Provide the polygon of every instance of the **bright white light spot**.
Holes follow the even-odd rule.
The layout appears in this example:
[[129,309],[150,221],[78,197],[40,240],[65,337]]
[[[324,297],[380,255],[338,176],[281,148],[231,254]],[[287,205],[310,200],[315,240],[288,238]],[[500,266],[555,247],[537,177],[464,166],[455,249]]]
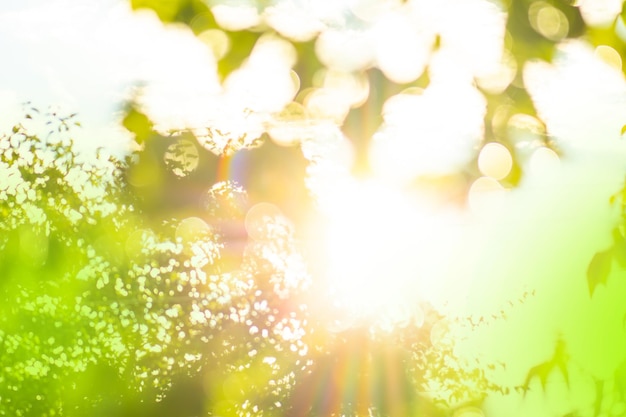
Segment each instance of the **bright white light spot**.
[[506,128],[508,137],[514,142],[517,150],[533,149],[542,144],[543,137],[546,133],[544,124],[533,116],[521,113],[518,113],[513,115],[508,119]]
[[271,227],[271,222],[278,218],[283,218],[282,213],[278,207],[272,204],[262,202],[264,203],[259,203],[250,208],[247,213],[245,219],[245,227],[250,238],[257,240],[264,240],[268,238],[268,227]]
[[613,68],[621,72],[622,70],[622,60],[620,54],[613,48],[609,46],[605,45],[600,45],[594,49],[594,56],[598,58]]
[[207,223],[203,220],[197,217],[190,217],[181,221],[178,226],[176,230],[176,238],[180,238],[184,241],[191,241],[199,239],[205,237],[211,233],[211,229]]
[[329,70],[324,72],[323,77],[323,88],[330,90],[343,96],[342,101],[344,101],[352,106],[357,106],[363,103],[367,100],[369,93],[369,81],[367,77],[364,73],[349,73]]
[[223,4],[219,4],[212,7],[211,10],[217,23],[224,29],[232,31],[237,31],[247,29],[257,25],[261,23],[261,19],[257,11],[256,5],[252,2],[246,5],[245,4],[234,6]]
[[493,68],[493,71],[477,78],[477,81],[480,87],[493,94],[498,94],[503,92],[510,84],[514,79],[517,73],[517,63],[514,56],[506,49],[503,53],[501,62]]
[[229,50],[231,46],[230,41],[227,34],[223,31],[219,29],[210,29],[198,34],[198,39],[205,43],[212,51],[216,61],[224,57]]
[[[406,211],[407,203],[396,196],[392,202],[388,190],[371,186],[355,184],[354,189],[347,191],[351,194],[336,204],[328,229],[327,243],[330,284],[341,304],[356,314],[376,314],[386,305],[399,302],[396,297],[403,291],[410,280],[411,270],[415,272],[415,267],[406,264],[410,250],[420,250],[416,248],[409,249],[409,240],[416,231],[409,231],[398,211]],[[397,265],[400,260],[402,268]]]
[[305,98],[304,103],[311,116],[316,119],[324,119],[333,121],[338,125],[342,125],[351,107],[348,98],[340,91],[324,88],[312,90]]
[[610,24],[620,12],[622,7],[622,0],[579,0],[578,4],[582,16],[586,24],[593,26],[605,26]]
[[513,162],[512,157],[508,149],[503,144],[493,142],[485,145],[480,152],[478,160],[478,165],[479,169],[483,175],[499,180],[503,179],[510,173]]
[[548,39],[555,41],[558,41],[564,38],[569,33],[569,22],[564,13],[555,7],[543,1],[536,1],[530,5],[528,14],[531,25],[537,32]]
[[477,214],[488,214],[494,211],[501,207],[503,202],[502,198],[505,191],[500,183],[496,180],[490,177],[481,177],[474,181],[470,188],[468,199],[470,209]]
[[454,172],[470,159],[473,149],[482,140],[485,105],[485,98],[472,86],[463,82],[446,82],[442,81],[430,85],[422,94],[406,93],[391,97],[385,104],[383,110],[384,124],[374,137],[370,157],[374,170],[384,176],[402,181],[410,181],[417,176],[425,174],[438,174]]
[[263,363],[265,363],[269,365],[273,365],[276,361],[276,358],[274,357],[266,357],[263,359]]
[[445,254],[456,245],[459,228],[447,213],[439,212],[426,201],[383,182],[353,180],[334,201],[333,210],[328,210],[325,238],[328,283],[333,294],[333,300],[356,320],[381,321],[388,325],[412,322],[419,326],[423,321],[423,313],[417,306],[423,294],[420,288],[426,288],[446,271]]
[[323,70],[316,73],[314,79],[314,84],[319,85],[321,88],[314,88],[304,92],[304,103],[312,118],[317,119],[324,119],[331,120],[338,125],[342,124],[350,109],[363,103],[367,98],[369,94],[369,82],[366,76],[362,73],[351,73],[329,70]]
[[321,212],[333,212],[337,199],[341,199],[345,188],[351,180],[350,172],[353,161],[353,150],[349,141],[342,133],[336,124],[329,122],[319,122],[311,126],[310,134],[301,144],[303,155],[310,163],[307,172],[306,185],[316,200]]
[[388,13],[378,21],[372,30],[373,44],[375,50],[377,65],[390,80],[399,83],[407,83],[415,80],[421,75],[426,65],[434,39],[434,34],[420,32],[406,14],[394,13]]
[[288,103],[292,100],[296,93],[296,87],[292,76],[291,69],[296,60],[296,51],[292,44],[275,36],[264,36],[259,39],[245,64],[239,69],[234,71],[229,75],[224,84],[226,94],[239,103],[242,107],[259,113],[278,112]]
[[622,115],[626,113],[626,101],[623,97],[626,93],[626,87],[622,74],[594,57],[592,49],[584,43],[572,41],[559,46],[557,57],[552,65],[539,62],[529,63],[524,69],[524,83],[531,95],[540,117],[550,128],[550,134],[559,139],[559,144],[564,150],[609,148],[617,146],[624,120]]
[[381,16],[388,12],[401,6],[402,2],[401,0],[390,0],[386,1],[374,0],[357,0],[351,2],[350,9],[352,13],[361,19],[368,22],[376,21]]
[[280,145],[289,146],[296,144],[310,136],[312,128],[308,115],[307,109],[299,103],[295,102],[291,102],[272,120],[268,128],[268,133],[274,142]]
[[305,0],[305,4],[309,7],[313,15],[319,20],[328,24],[345,24],[344,14],[349,10],[350,6],[359,0]]
[[179,177],[185,177],[197,168],[199,161],[199,154],[195,143],[189,140],[180,139],[168,146],[164,154],[164,160],[166,165],[173,173]]
[[346,30],[339,30],[331,29],[321,33],[316,42],[315,49],[318,57],[323,64],[332,69],[340,71],[349,72],[364,69],[373,61],[374,57],[373,50],[371,44],[371,35],[368,31]]
[[548,174],[555,172],[558,168],[560,164],[560,157],[552,150],[545,147],[540,147],[534,151],[529,162],[529,168],[530,174],[542,176]]
[[500,62],[503,48],[506,19],[506,14],[495,2],[486,0],[439,0],[437,1],[418,1],[410,2],[413,17],[416,23],[425,30],[440,36],[441,40],[441,46],[440,51],[453,55],[458,64],[455,69],[456,72],[465,72],[471,76],[481,76],[493,72],[493,68]]
[[269,7],[264,10],[264,17],[267,23],[283,36],[292,40],[301,42],[305,42],[310,40],[320,32],[324,27],[321,21],[315,18],[306,8],[298,7],[296,3],[291,1],[282,1]]

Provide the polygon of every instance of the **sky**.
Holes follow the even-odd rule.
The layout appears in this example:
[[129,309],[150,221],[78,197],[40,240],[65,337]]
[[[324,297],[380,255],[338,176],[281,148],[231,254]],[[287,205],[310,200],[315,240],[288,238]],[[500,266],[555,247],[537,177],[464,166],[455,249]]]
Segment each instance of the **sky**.
[[[84,129],[76,133],[80,138],[79,146],[91,147],[105,144],[113,149],[123,150],[127,145],[128,135],[118,127],[123,102],[130,97],[134,86],[149,83],[167,90],[172,85],[198,84],[200,92],[207,86],[206,74],[212,74],[214,64],[202,45],[187,28],[163,26],[152,12],[145,11],[133,13],[126,1],[117,0],[96,0],[85,2],[74,0],[32,0],[20,2],[0,2],[0,48],[5,58],[0,71],[0,129],[5,130],[19,120],[22,114],[21,103],[28,101],[41,110],[51,107],[63,114],[77,113]],[[185,97],[174,97],[181,100]]]

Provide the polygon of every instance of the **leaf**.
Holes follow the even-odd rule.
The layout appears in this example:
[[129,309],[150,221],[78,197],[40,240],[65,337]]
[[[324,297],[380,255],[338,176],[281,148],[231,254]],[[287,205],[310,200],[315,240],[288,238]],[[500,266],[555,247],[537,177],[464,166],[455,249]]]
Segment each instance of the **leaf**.
[[626,268],[626,240],[619,229],[620,228],[614,228],[612,233],[613,237],[614,244],[612,250],[613,256],[622,268]]
[[261,35],[261,33],[250,31],[238,31],[234,32],[228,32],[229,41],[232,46],[224,56],[218,61],[218,72],[223,80],[233,71],[241,66],[244,61],[248,58]]
[[594,402],[594,407],[595,415],[599,416],[601,412],[604,395],[604,381],[602,380],[596,380],[595,383],[596,399]]
[[606,284],[607,279],[611,270],[613,254],[612,248],[604,251],[598,252],[594,255],[587,269],[587,278],[590,294],[591,297],[599,284]]
[[131,107],[128,111],[122,122],[122,124],[126,129],[135,134],[135,139],[138,144],[142,144],[153,132],[153,124],[145,114],[139,111],[135,107]]
[[528,372],[523,388],[524,392],[528,392],[530,381],[537,376],[540,380],[543,390],[545,391],[547,380],[551,372],[556,368],[560,370],[565,380],[567,386],[569,387],[569,374],[567,368],[567,364],[568,356],[565,348],[565,344],[562,340],[558,340],[555,349],[553,356],[550,360],[533,367]]

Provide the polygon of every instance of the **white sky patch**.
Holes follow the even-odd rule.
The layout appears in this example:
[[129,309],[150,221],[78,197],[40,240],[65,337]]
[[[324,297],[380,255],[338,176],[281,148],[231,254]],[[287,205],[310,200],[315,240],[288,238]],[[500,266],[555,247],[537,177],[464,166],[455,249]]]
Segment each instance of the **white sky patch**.
[[421,75],[427,63],[435,37],[433,33],[424,33],[419,25],[414,23],[406,13],[390,12],[381,17],[376,23],[372,30],[374,49],[378,66],[388,78],[397,83],[405,83],[413,81]]
[[254,1],[248,1],[238,5],[218,4],[212,7],[211,10],[217,22],[222,28],[233,31],[244,30],[255,26],[262,22]]
[[290,71],[296,60],[296,50],[290,43],[280,39],[266,36],[260,38],[246,62],[241,67],[230,74],[225,82],[225,92],[241,102],[244,107],[256,112],[263,113],[278,112],[295,96],[296,92],[294,83]]
[[606,26],[611,24],[615,18],[620,12],[622,8],[623,0],[578,0],[577,3],[580,9],[581,14],[586,24],[593,26]]
[[279,33],[288,38],[298,41],[309,41],[321,31],[324,26],[322,22],[317,19],[305,9],[299,7],[292,1],[282,1],[265,9],[264,14],[265,21]]
[[315,49],[319,59],[325,65],[331,69],[347,72],[361,70],[367,68],[373,62],[374,56],[372,48],[372,43],[371,32],[363,30],[329,29],[320,34],[317,39]]
[[[214,60],[206,48],[188,30],[177,27],[164,27],[152,12],[133,13],[128,4],[121,0],[98,0],[87,3],[75,0],[23,2],[12,6],[0,5],[0,47],[10,59],[0,70],[0,90],[7,106],[12,107],[27,100],[44,109],[50,106],[58,107],[61,114],[77,112],[84,127],[81,134],[88,141],[117,148],[126,148],[128,136],[118,126],[121,115],[120,105],[128,96],[129,88],[138,83],[150,83],[153,90],[158,92],[151,105],[157,109],[166,102],[170,108],[190,112],[203,94],[215,91],[218,87]],[[93,143],[82,143],[87,148],[94,147]],[[117,143],[111,143],[112,138],[117,138]]]
[[421,94],[400,94],[390,98],[383,107],[384,125],[375,135],[371,151],[371,159],[375,171],[380,175],[402,181],[409,181],[419,175],[428,174],[438,174],[454,172],[472,156],[473,149],[479,144],[483,133],[483,120],[486,109],[486,101],[470,83],[450,81],[432,84]]
[[549,133],[555,136],[561,145],[567,150],[577,149],[586,151],[612,148],[618,145],[622,127],[626,121],[626,85],[623,74],[593,55],[593,50],[583,43],[571,42],[562,45],[553,65],[541,62],[529,63],[524,71],[524,82],[528,89],[538,110],[539,115],[549,127]]
[[413,0],[409,2],[412,20],[425,31],[441,35],[441,50],[449,50],[457,57],[460,67],[474,76],[479,76],[492,73],[501,61],[501,57],[505,30],[506,14],[490,0]]

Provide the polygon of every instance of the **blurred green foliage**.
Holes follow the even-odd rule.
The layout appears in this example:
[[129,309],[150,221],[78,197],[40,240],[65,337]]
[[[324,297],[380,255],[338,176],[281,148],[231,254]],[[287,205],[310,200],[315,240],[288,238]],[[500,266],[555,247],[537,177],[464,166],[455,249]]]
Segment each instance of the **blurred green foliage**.
[[[49,121],[52,132],[45,140],[31,134],[26,126],[17,125],[10,134],[0,137],[2,180],[2,208],[0,264],[1,276],[0,361],[3,370],[0,376],[0,415],[44,416],[49,415],[166,415],[167,402],[154,403],[174,384],[189,384],[200,375],[206,375],[195,388],[203,394],[177,405],[180,415],[194,414],[189,409],[211,410],[222,415],[236,415],[236,409],[245,405],[270,411],[288,388],[294,368],[303,367],[301,329],[306,323],[305,312],[297,305],[288,305],[286,299],[306,286],[307,274],[285,276],[285,267],[271,263],[271,256],[287,256],[294,251],[290,229],[274,227],[271,237],[248,250],[236,270],[227,268],[221,259],[227,258],[216,224],[210,225],[211,219],[169,217],[168,221],[154,222],[142,212],[141,205],[125,180],[131,160],[121,161],[100,152],[98,158],[82,160],[72,150],[67,120],[51,114],[34,118]],[[229,212],[232,192],[214,202]],[[231,395],[223,396],[222,380],[235,381]]]
[[[94,159],[74,152],[71,139],[73,119],[31,109],[32,115],[0,139],[2,177],[0,271],[3,279],[0,289],[0,379],[0,415],[42,416],[65,415],[119,416],[264,415],[303,415],[314,409],[326,416],[325,398],[298,399],[313,389],[330,389],[324,378],[336,379],[344,367],[355,368],[354,383],[364,378],[374,391],[337,398],[331,409],[353,414],[370,408],[380,415],[388,415],[403,407],[378,394],[382,378],[402,376],[400,399],[415,403],[415,374],[404,373],[404,359],[414,355],[410,362],[424,370],[444,366],[423,348],[431,345],[422,332],[414,334],[411,327],[393,337],[409,338],[398,351],[383,333],[373,341],[374,359],[366,346],[355,345],[353,332],[334,334],[320,324],[313,324],[302,294],[311,284],[291,226],[279,218],[264,217],[262,229],[250,241],[241,230],[247,198],[236,185],[218,181],[204,189],[205,204],[194,208],[188,201],[171,207],[145,194],[144,185],[133,178],[135,169],[146,169],[146,152],[159,152],[150,146],[122,161],[100,151]],[[162,160],[150,169],[150,177],[166,187],[163,177],[173,168]],[[45,140],[30,133],[40,121],[51,129]],[[176,143],[177,137],[163,138],[152,132],[147,143]],[[439,413],[427,400],[417,400],[415,407]],[[459,392],[460,398],[477,396],[477,391]],[[435,314],[427,322],[439,320]]]
[[[15,416],[305,416],[442,416],[480,404],[488,393],[524,392],[537,377],[544,388],[549,374],[556,369],[567,379],[567,345],[558,340],[552,357],[529,370],[524,386],[504,387],[490,381],[482,368],[455,358],[453,341],[434,343],[429,336],[434,326],[446,320],[425,305],[425,323],[388,330],[359,327],[333,332],[311,312],[306,293],[312,285],[294,226],[281,217],[265,216],[258,235],[251,239],[245,227],[245,213],[255,202],[275,202],[292,220],[311,206],[304,184],[306,163],[298,149],[278,146],[265,136],[235,152],[212,152],[199,145],[194,132],[156,132],[154,124],[136,103],[130,103],[121,124],[133,134],[140,149],[121,161],[101,150],[95,159],[75,153],[71,139],[76,119],[30,109],[22,122],[0,138],[0,415]],[[516,159],[505,185],[516,186],[524,176],[509,129],[502,122],[502,111],[537,116],[519,71],[529,59],[552,60],[560,40],[583,37],[593,45],[610,45],[623,56],[626,44],[617,34],[617,20],[607,27],[587,27],[577,7],[566,1],[547,1],[567,18],[568,32],[557,39],[540,34],[528,18],[537,1],[513,0],[500,3],[507,13],[507,46],[519,68],[513,82],[498,94],[483,91],[487,104],[485,141],[503,142]],[[391,81],[376,67],[363,68],[371,86],[367,100],[351,108],[342,127],[356,143],[355,172],[368,174],[368,142],[380,126],[384,101],[407,88],[429,86],[428,73],[405,85]],[[220,3],[191,0],[130,0],[133,9],[151,8],[163,22],[187,24],[196,35],[218,27],[210,7]],[[273,31],[262,25],[243,30],[224,30],[232,47],[217,61],[221,80],[242,66],[262,34]],[[587,270],[590,295],[608,279],[613,260],[624,266],[623,225],[614,232],[614,247],[596,254]],[[301,91],[315,85],[315,74],[325,68],[315,51],[316,38],[291,41],[298,56],[294,67]],[[247,170],[235,183],[220,175],[219,165],[241,160]],[[459,176],[479,177],[475,157]],[[44,122],[51,132],[44,138],[29,123]],[[623,392],[625,382],[623,365],[612,382]],[[260,12],[274,2],[252,2]],[[546,146],[553,146],[544,129],[540,133]],[[437,185],[448,178],[433,178]],[[465,187],[470,181],[455,181]]]

